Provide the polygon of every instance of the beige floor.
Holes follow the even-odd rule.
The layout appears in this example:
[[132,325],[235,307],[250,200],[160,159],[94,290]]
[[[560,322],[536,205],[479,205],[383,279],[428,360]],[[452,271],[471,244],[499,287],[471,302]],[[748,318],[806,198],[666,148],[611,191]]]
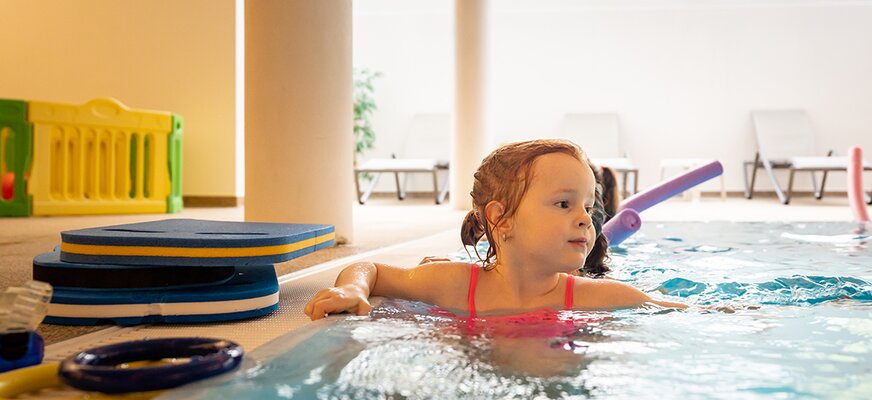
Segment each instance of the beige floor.
[[[458,227],[465,213],[453,210],[446,205],[435,206],[430,199],[411,198],[401,202],[390,197],[372,199],[364,206],[354,205],[354,243],[326,249],[276,265],[277,274],[282,275],[327,261],[411,240]],[[60,244],[60,232],[65,230],[173,218],[189,218],[209,220],[243,221],[244,211],[242,207],[231,208],[187,208],[179,214],[165,215],[159,214],[96,216],[70,216],[15,218],[0,218],[0,290],[9,286],[20,285],[32,278],[32,257],[47,251]],[[106,327],[70,327],[42,324],[38,331],[45,339],[48,345]]]
[[[277,274],[282,275],[327,261],[420,238],[458,228],[466,211],[453,210],[449,205],[434,205],[429,198],[410,198],[401,202],[391,197],[375,197],[364,206],[354,205],[354,243],[323,250],[300,258],[276,265]],[[187,208],[181,214],[167,215],[79,216],[21,218],[0,218],[0,289],[21,284],[31,278],[31,263],[34,256],[59,244],[61,231],[65,230],[169,218],[192,218],[214,220],[242,221],[244,209],[238,208]],[[852,215],[845,197],[834,195],[819,201],[807,196],[796,196],[790,206],[781,205],[774,197],[764,197],[748,200],[738,197],[723,199],[716,197],[705,197],[697,201],[675,198],[642,213],[643,221],[695,221],[718,220],[747,221],[849,221]],[[40,329],[48,344],[59,342],[104,327],[62,327],[43,324]],[[440,246],[432,248],[434,252],[444,251],[451,238],[441,240]],[[462,248],[458,237],[454,246],[448,245],[450,251]]]

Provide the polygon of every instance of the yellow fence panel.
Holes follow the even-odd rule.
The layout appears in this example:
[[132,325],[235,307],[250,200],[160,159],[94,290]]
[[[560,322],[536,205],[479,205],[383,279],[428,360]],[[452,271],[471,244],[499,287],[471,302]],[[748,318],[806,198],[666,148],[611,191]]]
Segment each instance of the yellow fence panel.
[[46,102],[29,102],[28,119],[33,125],[33,160],[28,192],[33,198],[33,215],[144,213],[167,213],[167,198],[171,191],[170,170],[168,155],[168,137],[173,131],[172,113],[166,112],[130,109],[115,99],[102,98],[93,100],[81,106]]

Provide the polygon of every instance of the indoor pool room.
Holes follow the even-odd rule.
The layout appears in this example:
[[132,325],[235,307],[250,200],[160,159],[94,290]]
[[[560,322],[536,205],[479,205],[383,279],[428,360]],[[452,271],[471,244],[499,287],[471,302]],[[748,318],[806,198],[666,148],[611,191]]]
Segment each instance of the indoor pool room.
[[872,100],[872,0],[157,0],[1,0],[7,62],[0,63],[0,399],[867,399],[872,397]]

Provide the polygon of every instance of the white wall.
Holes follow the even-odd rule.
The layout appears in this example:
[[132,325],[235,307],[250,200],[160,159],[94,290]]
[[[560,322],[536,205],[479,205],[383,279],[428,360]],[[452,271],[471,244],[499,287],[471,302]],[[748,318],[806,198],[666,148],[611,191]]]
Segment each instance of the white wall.
[[[389,1],[355,0],[353,4],[353,64],[355,68],[365,68],[381,72],[383,76],[374,80],[376,99],[379,109],[374,116],[373,123],[377,136],[375,149],[366,154],[371,157],[389,157],[393,152],[400,156],[404,153],[405,139],[416,113],[449,113],[453,106],[453,5],[451,0],[393,0]],[[408,188],[412,190],[432,191],[432,177],[424,175],[410,176]],[[376,191],[394,191],[394,177],[385,175],[381,179]],[[451,133],[445,132],[446,141]]]
[[[711,157],[723,161],[729,191],[743,190],[741,161],[753,157],[755,147],[749,111],[770,108],[803,108],[808,112],[816,129],[820,152],[831,148],[843,155],[851,144],[866,148],[867,159],[872,159],[872,1],[647,1],[495,0],[491,2],[491,119],[497,143],[531,134],[542,136],[557,134],[563,114],[574,112],[614,112],[620,116],[624,146],[641,170],[641,187],[656,183],[660,158]],[[400,150],[403,128],[417,112],[450,111],[452,103],[453,37],[453,5],[449,0],[355,0],[354,5],[354,65],[384,72],[376,84],[379,111],[374,121],[379,140],[372,156],[384,156]],[[844,190],[844,174],[836,174],[827,186],[834,190]],[[425,178],[415,180],[413,190],[430,191],[430,181]],[[809,190],[808,177],[798,176],[797,189]],[[382,179],[381,190],[392,190],[392,179]],[[765,190],[772,187],[764,176],[758,187]],[[713,181],[705,189],[719,190]]]

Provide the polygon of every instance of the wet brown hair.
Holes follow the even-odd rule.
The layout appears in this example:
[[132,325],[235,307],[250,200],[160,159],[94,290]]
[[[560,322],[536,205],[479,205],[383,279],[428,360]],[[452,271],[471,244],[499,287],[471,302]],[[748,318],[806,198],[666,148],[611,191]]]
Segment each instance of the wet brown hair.
[[[464,246],[473,246],[477,257],[484,265],[485,270],[492,270],[496,264],[497,244],[493,237],[493,227],[489,225],[485,213],[485,206],[492,201],[498,201],[504,206],[504,212],[494,225],[498,225],[502,221],[513,216],[528,188],[532,177],[533,164],[538,157],[548,154],[561,153],[569,155],[590,165],[589,161],[580,147],[571,141],[554,139],[543,139],[506,144],[495,150],[484,158],[474,176],[473,188],[471,192],[473,208],[465,217],[461,229],[461,239]],[[594,246],[584,265],[579,267],[579,274],[600,275],[609,270],[606,265],[608,245],[604,236],[600,234],[596,239]],[[600,185],[597,185],[594,209],[594,213],[604,213]],[[476,245],[484,237],[490,245],[484,258],[478,253]]]

